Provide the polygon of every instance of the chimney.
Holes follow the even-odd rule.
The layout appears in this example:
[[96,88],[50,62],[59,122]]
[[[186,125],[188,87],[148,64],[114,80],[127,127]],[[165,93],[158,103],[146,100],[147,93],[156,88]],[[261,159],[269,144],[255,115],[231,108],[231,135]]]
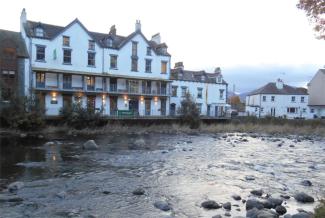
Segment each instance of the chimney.
[[156,33],[158,34],[153,35],[151,39],[151,41],[153,41],[157,44],[161,44],[161,40],[160,33]]
[[276,88],[279,89],[283,89],[283,81],[281,79],[277,79],[276,82]]
[[21,13],[20,20],[21,24],[23,24],[27,22],[27,16],[25,8],[24,7]]
[[221,74],[221,68],[220,67],[216,67],[214,71],[214,73],[219,74]]
[[138,31],[140,32],[141,30],[141,24],[140,20],[136,20],[135,29],[135,31],[139,32]]
[[184,67],[183,62],[176,62],[174,68],[177,69],[182,69],[183,71]]
[[116,29],[115,25],[112,25],[109,32],[110,35],[114,35],[115,37],[116,33]]

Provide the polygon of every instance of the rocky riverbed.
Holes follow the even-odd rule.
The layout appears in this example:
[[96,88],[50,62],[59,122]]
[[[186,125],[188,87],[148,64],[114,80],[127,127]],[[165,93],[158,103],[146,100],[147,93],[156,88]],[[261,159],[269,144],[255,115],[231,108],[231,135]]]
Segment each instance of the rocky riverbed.
[[325,139],[295,136],[281,137],[251,134],[231,133],[224,134],[177,135],[155,134],[113,135],[90,137],[86,138],[81,136],[73,137],[61,136],[47,140],[41,138],[34,140],[1,137],[0,194],[0,217],[155,217],[279,217],[309,217],[321,198],[325,198]]

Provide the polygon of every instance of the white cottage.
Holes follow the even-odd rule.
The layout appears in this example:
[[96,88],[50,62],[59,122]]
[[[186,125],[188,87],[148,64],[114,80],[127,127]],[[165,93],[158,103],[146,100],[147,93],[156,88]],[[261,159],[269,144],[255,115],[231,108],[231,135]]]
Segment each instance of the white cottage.
[[184,70],[183,62],[179,62],[175,64],[175,68],[171,70],[171,75],[172,85],[171,89],[170,112],[171,115],[176,115],[181,103],[187,92],[191,94],[196,103],[202,116],[207,116],[220,117],[226,115],[227,103],[227,89],[228,85],[222,76],[220,68],[216,68],[215,73],[208,73],[202,70],[198,71]]
[[263,117],[268,116],[288,118],[290,119],[297,118],[310,118],[310,114],[308,110],[308,96],[307,89],[294,87],[284,84],[282,80],[280,78],[275,82],[266,84],[266,85],[249,93],[246,97],[246,113],[251,116]]
[[120,112],[131,112],[136,115],[159,116],[169,114],[170,94],[170,55],[167,51],[167,45],[161,42],[160,35],[156,34],[149,40],[142,34],[140,21],[136,22],[134,31],[127,36],[118,35],[115,26],[111,26],[109,33],[101,33],[89,31],[77,18],[66,26],[60,26],[27,20],[25,8],[21,14],[21,33],[24,39],[29,53],[30,61],[25,77],[25,88],[38,95],[45,107],[47,115],[58,115],[61,108],[76,102],[93,109],[102,111],[104,115],[115,115]]
[[310,112],[313,118],[320,118],[325,119],[325,69],[319,69],[308,85],[309,101],[308,103],[310,108]]

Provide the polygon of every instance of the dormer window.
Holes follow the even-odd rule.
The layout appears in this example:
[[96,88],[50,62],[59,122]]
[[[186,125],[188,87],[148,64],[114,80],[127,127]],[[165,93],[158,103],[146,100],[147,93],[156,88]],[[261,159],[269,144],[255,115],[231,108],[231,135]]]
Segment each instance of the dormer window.
[[63,36],[62,40],[63,38],[63,46],[69,47],[70,45],[70,37],[68,36]]
[[217,78],[217,83],[221,83],[222,82],[222,78],[223,77],[219,76]]
[[44,32],[43,28],[39,27],[38,26],[35,30],[35,35],[38,37],[44,37]]

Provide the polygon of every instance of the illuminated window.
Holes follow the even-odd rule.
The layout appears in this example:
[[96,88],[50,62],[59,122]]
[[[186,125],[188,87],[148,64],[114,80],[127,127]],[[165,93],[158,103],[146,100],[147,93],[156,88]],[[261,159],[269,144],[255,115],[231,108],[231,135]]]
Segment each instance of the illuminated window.
[[68,36],[63,36],[63,46],[65,46],[69,47],[70,45],[70,37]]
[[166,74],[167,72],[167,62],[166,61],[162,61],[161,64],[161,72],[162,74]]

